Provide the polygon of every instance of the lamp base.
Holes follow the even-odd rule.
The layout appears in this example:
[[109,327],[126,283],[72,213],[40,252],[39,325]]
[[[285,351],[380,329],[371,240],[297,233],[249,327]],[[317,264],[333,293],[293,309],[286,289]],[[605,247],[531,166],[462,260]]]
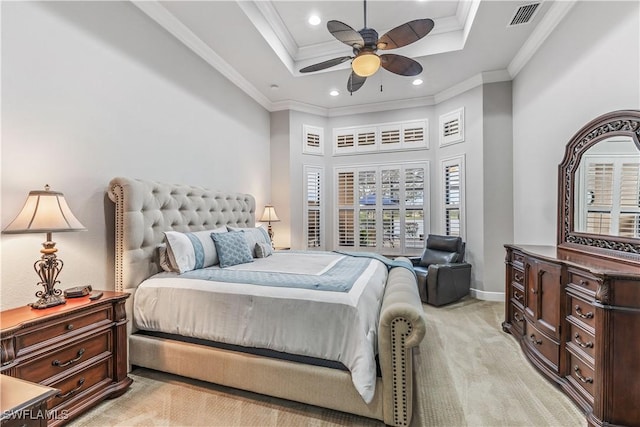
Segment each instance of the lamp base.
[[59,305],[66,304],[66,301],[64,297],[55,295],[43,295],[39,300],[33,303],[27,304],[31,307],[35,309],[43,309],[53,307]]

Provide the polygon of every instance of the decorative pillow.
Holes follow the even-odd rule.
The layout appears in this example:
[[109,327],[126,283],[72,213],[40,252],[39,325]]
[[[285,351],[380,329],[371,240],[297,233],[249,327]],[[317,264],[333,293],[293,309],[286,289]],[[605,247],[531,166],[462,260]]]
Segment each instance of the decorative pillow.
[[244,263],[253,262],[253,258],[250,250],[247,244],[247,240],[244,233],[240,232],[229,232],[227,233],[212,233],[211,237],[216,247],[220,263],[220,267],[222,268]]
[[219,227],[218,229],[184,233],[173,231],[165,232],[165,241],[167,245],[167,252],[172,270],[181,273],[197,269],[208,267],[218,263],[218,258],[215,246],[210,236],[213,233],[226,233],[226,227]]
[[255,250],[257,259],[258,258],[265,258],[273,254],[273,250],[271,245],[263,242],[259,242],[255,244]]
[[160,267],[163,271],[172,272],[178,272],[171,264],[170,259],[167,252],[167,246],[163,243],[157,247],[157,255],[158,263]]
[[256,250],[256,243],[265,243],[271,246],[271,241],[269,237],[268,232],[262,227],[247,228],[243,228],[227,226],[228,231],[240,231],[245,234],[248,246],[253,257],[257,257]]

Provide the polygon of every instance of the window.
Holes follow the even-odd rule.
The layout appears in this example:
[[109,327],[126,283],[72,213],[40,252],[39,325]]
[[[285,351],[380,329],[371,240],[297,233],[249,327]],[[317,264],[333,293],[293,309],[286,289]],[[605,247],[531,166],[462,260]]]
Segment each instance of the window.
[[308,166],[304,166],[305,188],[305,197],[306,203],[304,207],[304,227],[306,239],[306,247],[309,249],[320,249],[324,248],[324,244],[322,236],[323,229],[322,224],[323,220],[322,203],[322,194],[323,169],[318,167]]
[[452,236],[464,236],[464,156],[458,156],[442,160],[442,183],[443,205],[443,231],[445,235]]
[[388,254],[415,254],[422,250],[425,241],[426,219],[425,210],[428,202],[426,194],[427,163],[410,163],[402,165],[376,165],[336,169],[337,227],[337,246],[345,249],[370,251]]
[[640,238],[640,162],[636,159],[622,156],[616,157],[590,157],[586,158],[586,166],[581,179],[585,182],[586,194],[580,195],[584,209],[580,209],[576,212],[586,212],[586,218],[579,218],[579,222],[585,224],[584,231],[588,233]]
[[303,154],[310,154],[321,155],[325,152],[323,148],[324,144],[323,129],[319,127],[316,127],[308,125],[303,125]]
[[364,126],[337,128],[333,128],[334,142],[334,155],[349,154],[355,154],[363,152],[421,149],[428,148],[428,120],[420,120],[380,124]]
[[464,108],[460,108],[450,112],[441,116],[439,120],[439,138],[440,146],[444,146],[465,141],[464,140]]

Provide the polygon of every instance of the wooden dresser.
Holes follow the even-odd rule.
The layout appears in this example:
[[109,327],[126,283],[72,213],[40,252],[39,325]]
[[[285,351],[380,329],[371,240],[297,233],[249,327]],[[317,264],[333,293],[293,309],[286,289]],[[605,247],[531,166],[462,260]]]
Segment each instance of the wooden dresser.
[[130,294],[104,291],[100,299],[92,301],[87,297],[68,299],[65,305],[37,310],[27,306],[0,312],[0,373],[61,390],[49,402],[47,407],[50,414],[48,425],[59,425],[75,417],[104,399],[118,396],[126,391],[132,381],[127,375],[127,347],[125,301]]
[[640,266],[624,264],[593,255],[578,254],[552,246],[526,246],[506,245],[506,296],[504,329],[518,339],[525,355],[543,374],[556,383],[585,411],[589,425],[640,426]]

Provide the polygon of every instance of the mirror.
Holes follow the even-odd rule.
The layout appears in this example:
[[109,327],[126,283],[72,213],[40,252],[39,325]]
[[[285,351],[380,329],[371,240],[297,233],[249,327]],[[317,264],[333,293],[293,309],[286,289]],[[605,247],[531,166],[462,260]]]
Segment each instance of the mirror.
[[585,125],[567,144],[563,161],[559,166],[558,245],[560,249],[578,252],[596,253],[604,257],[640,264],[640,110],[624,110],[604,114]]
[[576,170],[574,182],[574,231],[592,234],[640,238],[640,151],[630,137],[610,137],[600,141],[585,151]]

